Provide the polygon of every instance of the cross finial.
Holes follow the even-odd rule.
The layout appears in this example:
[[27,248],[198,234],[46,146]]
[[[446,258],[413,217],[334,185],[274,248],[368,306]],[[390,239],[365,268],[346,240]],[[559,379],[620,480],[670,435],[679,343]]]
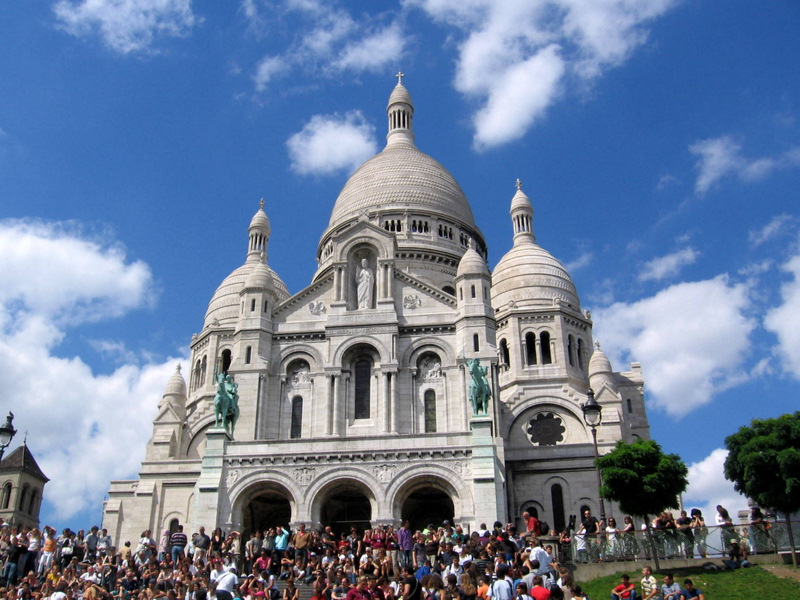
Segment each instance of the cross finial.
[[598,350],[600,350],[601,346],[599,341],[596,341],[595,344],[595,348]]
[[259,204],[261,210],[263,210],[265,201],[263,200],[265,199],[261,198]]
[[398,85],[402,85],[402,79],[405,75],[401,72],[403,71],[397,71],[399,72],[395,75],[398,79]]
[[182,368],[180,363],[179,362],[176,366],[176,374],[180,374],[181,372],[181,368]]
[[518,178],[517,178],[515,183],[517,191],[522,189],[522,183],[520,179]]

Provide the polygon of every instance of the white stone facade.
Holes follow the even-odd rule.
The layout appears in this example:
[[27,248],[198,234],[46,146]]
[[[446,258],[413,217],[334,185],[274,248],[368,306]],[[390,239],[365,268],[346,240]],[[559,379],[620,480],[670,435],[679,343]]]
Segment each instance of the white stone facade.
[[[413,104],[406,88],[399,82],[389,97],[387,148],[358,169],[341,191],[317,250],[318,269],[310,285],[292,296],[267,261],[270,224],[262,205],[250,223],[245,263],[224,280],[210,302],[202,331],[192,337],[188,386],[179,371],[171,378],[159,407],[138,480],[111,482],[103,523],[116,540],[136,539],[145,528],[157,531],[180,522],[194,532],[199,527],[251,530],[283,524],[329,524],[340,530],[347,525],[396,524],[407,517],[416,525],[448,519],[473,530],[483,523],[518,519],[524,509],[532,510],[554,527],[561,526],[584,505],[598,510],[591,431],[584,424],[581,409],[591,383],[604,413],[597,437],[603,452],[620,439],[648,438],[641,370],[635,363],[629,373],[615,373],[599,347],[593,352],[591,315],[581,311],[577,291],[564,267],[535,241],[531,203],[519,185],[510,205],[514,245],[490,275],[486,262],[486,246],[462,189],[442,166],[414,146]],[[238,386],[240,414],[232,437],[214,425],[215,371],[232,374]],[[474,416],[468,397],[470,378],[464,362],[476,357],[486,366],[493,395],[486,416]]]

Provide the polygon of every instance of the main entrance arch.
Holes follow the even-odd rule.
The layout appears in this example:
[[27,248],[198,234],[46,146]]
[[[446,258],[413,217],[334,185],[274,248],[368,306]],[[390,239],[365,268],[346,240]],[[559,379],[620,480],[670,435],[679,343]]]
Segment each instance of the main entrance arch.
[[456,509],[454,498],[458,498],[456,491],[448,481],[434,475],[422,475],[414,478],[405,483],[397,492],[394,502],[394,514],[399,516],[402,521],[408,520],[412,530],[423,529],[430,524],[439,525],[446,520],[453,524],[455,519]]
[[291,495],[287,489],[279,483],[267,481],[252,484],[240,497],[237,502],[241,513],[241,526],[245,535],[260,530],[265,531],[271,527],[282,526],[288,529],[292,520],[294,503]]
[[315,497],[312,507],[312,518],[323,526],[330,526],[335,534],[346,533],[354,526],[360,532],[371,527],[371,522],[375,506],[375,498],[370,489],[362,482],[352,479],[339,479],[331,482],[321,489]]

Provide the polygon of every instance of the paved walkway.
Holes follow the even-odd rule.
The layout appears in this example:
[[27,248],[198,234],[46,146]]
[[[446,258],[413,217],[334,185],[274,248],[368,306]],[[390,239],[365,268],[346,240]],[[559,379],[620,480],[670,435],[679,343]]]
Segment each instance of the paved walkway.
[[795,568],[791,566],[776,564],[770,564],[766,565],[762,565],[761,568],[781,578],[790,578],[800,582],[800,568]]

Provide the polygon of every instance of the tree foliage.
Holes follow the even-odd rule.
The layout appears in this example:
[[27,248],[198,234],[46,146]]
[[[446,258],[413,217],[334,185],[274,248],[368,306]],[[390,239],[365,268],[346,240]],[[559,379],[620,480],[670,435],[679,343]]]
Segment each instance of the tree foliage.
[[750,426],[741,427],[738,432],[726,438],[725,443],[729,453],[724,465],[725,478],[733,482],[736,490],[753,499],[762,507],[775,509],[786,514],[800,510],[800,411],[777,418],[752,421]]
[[640,439],[631,444],[620,440],[613,451],[597,459],[596,463],[601,472],[602,482],[600,493],[602,497],[617,502],[624,513],[645,518],[649,515],[656,514],[677,504],[677,498],[688,486],[688,469],[678,455],[664,453],[656,441]]

